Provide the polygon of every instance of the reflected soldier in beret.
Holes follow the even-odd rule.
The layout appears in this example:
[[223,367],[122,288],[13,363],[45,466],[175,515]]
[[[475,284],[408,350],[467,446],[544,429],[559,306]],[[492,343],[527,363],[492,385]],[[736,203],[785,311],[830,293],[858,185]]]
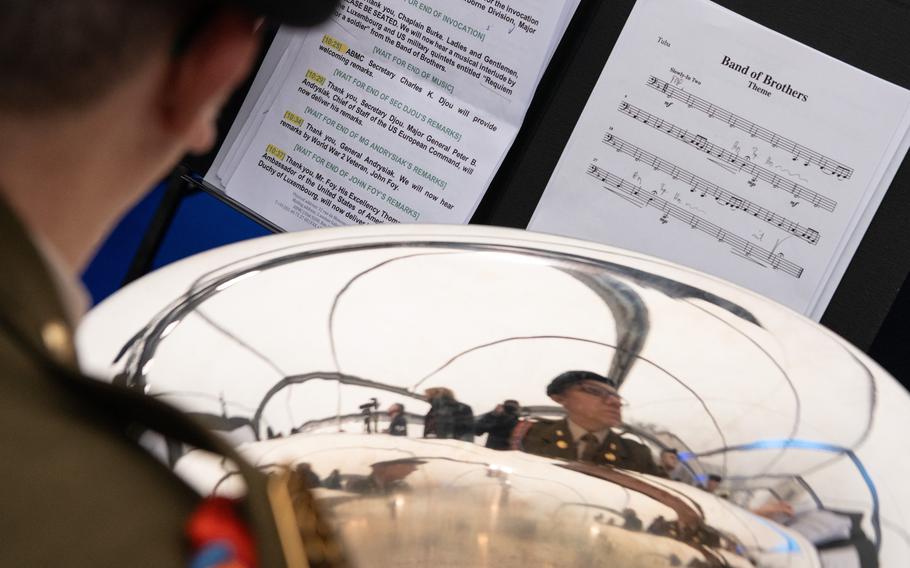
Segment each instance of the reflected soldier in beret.
[[716,493],[722,481],[722,476],[715,474],[709,474],[705,484],[705,490],[712,494]]
[[675,481],[679,481],[691,485],[697,485],[697,482],[691,471],[680,461],[678,449],[673,448],[665,448],[660,452],[659,465],[665,476]]
[[527,433],[519,434],[519,449],[540,456],[580,461],[600,465],[607,465],[653,475],[666,476],[656,464],[649,448],[642,444],[622,437],[612,430],[622,424],[622,400],[613,381],[609,378],[589,371],[568,371],[557,376],[547,387],[548,396],[566,409],[567,418],[557,421],[538,420],[525,427]]

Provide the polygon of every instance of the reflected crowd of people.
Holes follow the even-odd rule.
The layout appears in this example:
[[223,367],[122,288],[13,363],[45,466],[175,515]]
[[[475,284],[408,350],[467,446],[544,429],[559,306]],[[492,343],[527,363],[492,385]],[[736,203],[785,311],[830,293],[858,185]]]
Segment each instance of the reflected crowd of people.
[[[418,435],[428,439],[449,439],[481,444],[495,451],[516,451],[573,462],[657,476],[697,488],[723,499],[731,499],[731,488],[719,473],[710,471],[686,448],[673,447],[660,437],[630,426],[623,421],[623,412],[629,403],[619,394],[618,385],[609,377],[587,370],[573,370],[559,374],[547,384],[545,393],[558,407],[523,407],[517,399],[507,398],[486,413],[475,416],[472,406],[458,399],[453,389],[441,386],[425,389],[423,398],[430,408],[423,416],[407,412],[404,403],[396,402],[381,411],[375,397],[362,406],[366,433],[377,432],[398,437]],[[745,507],[755,514],[783,524],[795,517],[793,506],[782,499],[770,499],[760,504]],[[317,485],[335,489],[346,489],[348,484],[330,476]],[[380,414],[383,420],[383,428],[379,427]],[[356,483],[351,487],[360,492]]]
[[[576,370],[561,373],[548,383],[545,391],[553,406],[523,406],[518,399],[507,398],[479,416],[448,387],[437,386],[424,391],[424,401],[430,406],[424,415],[407,411],[404,403],[396,402],[381,410],[374,397],[363,406],[365,433],[477,443],[496,451],[516,451],[564,461],[565,468],[604,480],[650,499],[672,510],[672,514],[643,518],[635,508],[620,509],[603,517],[602,524],[638,533],[673,538],[705,553],[707,559],[719,551],[743,555],[741,544],[708,524],[692,493],[663,479],[693,487],[744,510],[786,526],[815,543],[826,543],[836,536],[842,541],[869,543],[853,516],[827,511],[796,511],[785,493],[770,492],[770,497],[746,488],[735,478],[728,481],[701,461],[673,433],[624,422],[623,414],[628,405],[612,378],[590,371]],[[431,457],[417,456],[370,462],[369,470],[341,471],[334,469],[322,480],[307,463],[299,463],[292,473],[302,487],[339,491],[330,498],[339,503],[363,497],[398,496],[426,482],[414,474],[432,461]],[[704,566],[722,565],[712,561]]]
[[[547,386],[546,394],[564,410],[565,417],[555,420],[533,415],[515,399],[506,399],[489,411],[476,417],[471,406],[457,399],[453,390],[445,387],[435,387],[425,390],[424,397],[431,407],[422,420],[423,438],[452,439],[473,442],[476,437],[485,436],[484,447],[495,450],[517,450],[542,456],[616,467],[667,478],[701,488],[714,494],[722,479],[716,474],[700,476],[680,458],[679,449],[661,446],[656,461],[651,447],[623,433],[622,410],[626,403],[618,392],[617,385],[608,377],[589,371],[567,371],[554,378]],[[404,404],[394,403],[386,409],[389,424],[384,433],[394,436],[407,436],[409,423]]]
[[[556,419],[535,416],[515,399],[506,399],[491,410],[476,417],[471,406],[458,399],[452,389],[445,387],[427,388],[423,395],[430,408],[422,420],[423,438],[452,439],[471,442],[482,436],[485,448],[501,451],[515,450],[542,456],[654,475],[698,488],[722,498],[729,498],[730,492],[723,488],[723,477],[717,473],[705,472],[691,464],[692,456],[688,451],[661,445],[652,440],[647,444],[638,436],[627,431],[623,423],[623,410],[628,404],[619,393],[617,384],[609,377],[585,370],[573,370],[559,374],[546,387],[546,395],[563,409],[564,417]],[[385,410],[390,424],[383,432],[393,436],[407,436],[409,422],[403,403],[393,403]],[[778,521],[793,517],[793,507],[783,501],[771,501],[750,509],[755,514]]]
[[[634,508],[626,507],[619,517],[604,518],[602,524],[638,533],[670,538],[703,553],[707,563],[687,564],[691,566],[720,566],[719,558],[723,550],[738,554],[737,544],[710,526],[696,508],[677,490],[639,475],[644,474],[677,481],[713,493],[717,492],[722,480],[717,475],[699,476],[687,462],[689,454],[672,447],[660,446],[652,437],[643,437],[623,424],[623,410],[627,405],[613,379],[593,372],[577,370],[559,374],[546,385],[546,394],[558,407],[523,407],[517,399],[507,398],[485,413],[475,416],[473,408],[457,398],[452,389],[440,386],[427,389],[424,397],[429,409],[423,417],[407,413],[404,404],[396,401],[385,409],[384,428],[371,430],[395,437],[413,435],[425,438],[480,443],[490,450],[517,451],[565,461],[567,468],[608,482],[649,498],[673,512],[643,519]],[[428,463],[427,458],[408,457],[377,461],[369,464],[369,471],[345,472],[334,470],[321,481],[306,464],[298,464],[297,477],[305,480],[308,487],[341,490],[332,500],[386,496],[399,500],[412,491],[413,475]],[[371,412],[375,405],[375,398],[366,404],[365,424],[376,423]]]

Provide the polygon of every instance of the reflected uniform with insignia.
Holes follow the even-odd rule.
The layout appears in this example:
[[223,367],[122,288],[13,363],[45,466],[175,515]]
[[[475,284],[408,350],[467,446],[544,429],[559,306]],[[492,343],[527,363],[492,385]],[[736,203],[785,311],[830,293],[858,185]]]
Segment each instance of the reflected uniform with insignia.
[[[578,462],[578,449],[572,437],[567,420],[552,421],[539,419],[525,427],[528,431],[521,440],[520,449],[528,453],[546,457],[558,458]],[[610,430],[591,462],[598,465],[610,465],[620,468],[663,477],[666,477],[656,464],[648,447],[638,442],[625,438]]]

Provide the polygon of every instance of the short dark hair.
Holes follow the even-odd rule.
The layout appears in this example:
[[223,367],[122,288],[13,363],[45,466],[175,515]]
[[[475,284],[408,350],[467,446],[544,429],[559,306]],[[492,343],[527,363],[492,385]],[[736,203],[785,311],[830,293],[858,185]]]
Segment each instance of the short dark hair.
[[720,482],[722,481],[722,477],[720,475],[714,474],[709,474],[708,476],[708,480],[711,481]]
[[19,0],[0,0],[0,76],[3,82],[0,92],[0,111],[24,114],[47,111],[79,108],[105,94],[140,64],[151,48],[173,40],[189,15],[199,12],[203,0]]
[[662,455],[664,453],[670,453],[678,456],[678,450],[675,448],[665,448],[661,450]]

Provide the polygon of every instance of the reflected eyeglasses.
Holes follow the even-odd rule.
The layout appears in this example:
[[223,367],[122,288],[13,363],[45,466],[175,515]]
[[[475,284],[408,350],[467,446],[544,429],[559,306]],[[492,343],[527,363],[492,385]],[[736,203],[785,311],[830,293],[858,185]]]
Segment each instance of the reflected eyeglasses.
[[592,385],[584,384],[580,384],[575,387],[585,393],[607,400],[615,399],[620,402],[621,405],[627,405],[627,401],[615,391],[610,390]]

